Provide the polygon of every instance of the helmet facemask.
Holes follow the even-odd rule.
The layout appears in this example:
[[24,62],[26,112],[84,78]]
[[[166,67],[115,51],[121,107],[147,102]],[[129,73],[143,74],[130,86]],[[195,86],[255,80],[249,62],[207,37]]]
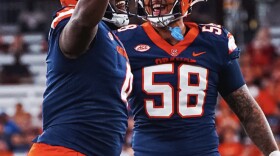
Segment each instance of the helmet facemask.
[[[147,4],[144,3],[145,0],[136,0],[137,8],[137,15],[141,17],[143,19],[151,22],[152,25],[156,27],[165,27],[170,24],[170,23],[187,16],[187,15],[191,13],[192,6],[198,2],[204,1],[208,1],[206,0],[176,0],[171,4],[167,4],[167,0],[149,0],[149,3]],[[163,13],[162,15],[162,9],[165,9],[170,10],[169,13]]]
[[105,13],[104,17],[101,19],[103,20],[110,23],[114,24],[116,27],[120,27],[125,26],[129,24],[129,20],[128,15],[129,15],[128,6],[128,1],[130,0],[115,0],[118,1],[116,4],[110,3],[109,4]]

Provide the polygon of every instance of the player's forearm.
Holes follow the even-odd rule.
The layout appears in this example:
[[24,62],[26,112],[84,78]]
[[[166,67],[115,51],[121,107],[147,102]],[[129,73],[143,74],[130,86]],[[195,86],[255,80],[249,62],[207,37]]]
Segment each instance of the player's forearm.
[[77,25],[78,23],[80,26],[87,27],[93,27],[97,25],[104,15],[105,12],[108,4],[109,0],[79,0],[72,17],[71,20],[73,20],[78,21]]
[[232,93],[226,97],[225,98],[225,99],[231,108],[233,110],[240,120],[246,132],[251,139],[266,156],[267,156],[273,151],[278,150],[278,148],[268,123],[261,109],[253,98],[250,94],[246,85],[245,85]]
[[65,27],[60,37],[60,47],[65,56],[71,58],[76,58],[85,52],[88,48],[91,42],[94,38],[96,34],[98,29],[97,25],[103,17],[107,7],[109,0],[79,0],[79,1],[70,20],[66,26]]

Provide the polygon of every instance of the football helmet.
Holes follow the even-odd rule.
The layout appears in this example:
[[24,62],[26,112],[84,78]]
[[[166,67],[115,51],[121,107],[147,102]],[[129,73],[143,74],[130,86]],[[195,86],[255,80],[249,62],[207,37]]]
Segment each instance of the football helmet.
[[[118,1],[117,4],[113,4],[109,3],[108,8],[107,6],[106,12],[103,18],[104,21],[111,23],[118,27],[120,27],[125,26],[129,24],[129,20],[128,15],[129,15],[128,10],[128,1],[130,0],[115,0]],[[71,6],[75,6],[78,2],[78,0],[60,0],[62,6],[64,7]],[[122,8],[120,9],[116,6],[121,6]]]
[[63,7],[70,6],[75,6],[77,4],[78,0],[60,0],[60,2]]
[[[117,4],[111,4],[110,2],[105,13],[104,17],[101,19],[107,22],[111,23],[118,27],[120,27],[125,26],[129,24],[129,15],[128,4],[129,0],[119,0]],[[117,7],[120,6],[122,7]]]
[[[165,27],[170,23],[186,16],[191,13],[192,7],[195,4],[199,2],[204,2],[208,0],[174,0],[174,4],[166,4],[166,0],[149,0],[149,3],[147,4],[144,3],[145,0],[136,0],[137,10],[137,16],[141,17],[142,19],[150,21],[153,26],[158,27]],[[172,5],[172,7],[169,13],[162,15],[161,14],[161,9],[167,7],[167,5]],[[157,11],[157,14],[152,13]],[[148,10],[150,10],[150,14]]]

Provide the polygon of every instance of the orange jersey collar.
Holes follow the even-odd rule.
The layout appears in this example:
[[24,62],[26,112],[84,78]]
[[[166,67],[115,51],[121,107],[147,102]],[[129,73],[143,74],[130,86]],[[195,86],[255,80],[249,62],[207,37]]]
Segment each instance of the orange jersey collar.
[[173,56],[177,56],[184,50],[188,48],[191,43],[195,40],[199,33],[198,25],[196,23],[186,22],[185,25],[190,28],[187,34],[185,35],[184,40],[181,41],[175,45],[171,45],[160,36],[154,29],[150,23],[151,22],[147,22],[143,24],[142,25],[142,26],[144,30],[153,43],[170,55]]

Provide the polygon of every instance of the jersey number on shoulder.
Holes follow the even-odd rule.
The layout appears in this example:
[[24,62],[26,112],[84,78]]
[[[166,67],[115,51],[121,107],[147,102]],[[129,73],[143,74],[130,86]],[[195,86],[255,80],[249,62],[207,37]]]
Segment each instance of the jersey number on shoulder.
[[129,25],[122,27],[117,30],[118,32],[122,32],[128,30],[134,29],[138,27],[136,26],[138,25],[132,24],[130,25]]
[[[145,99],[145,107],[147,115],[152,118],[168,118],[172,116],[175,111],[183,118],[194,117],[203,115],[203,107],[206,95],[206,91],[208,83],[208,70],[204,68],[190,65],[182,65],[178,67],[178,89],[174,88],[169,82],[163,83],[155,82],[154,78],[155,75],[168,74],[174,74],[174,64],[165,64],[149,67],[144,68],[142,72],[143,74],[143,89],[147,95],[160,95],[162,101],[160,106],[156,105],[154,99]],[[197,82],[194,84],[190,83],[191,76],[195,76],[197,78]],[[194,104],[190,105],[190,99],[192,98],[196,99]],[[174,97],[177,96],[177,103],[175,103]],[[176,104],[177,106],[177,110],[174,110]],[[179,91],[175,92],[175,89]]]
[[202,28],[202,32],[208,32],[215,33],[217,35],[221,35],[222,33],[222,29],[221,25],[211,24],[204,24]]

